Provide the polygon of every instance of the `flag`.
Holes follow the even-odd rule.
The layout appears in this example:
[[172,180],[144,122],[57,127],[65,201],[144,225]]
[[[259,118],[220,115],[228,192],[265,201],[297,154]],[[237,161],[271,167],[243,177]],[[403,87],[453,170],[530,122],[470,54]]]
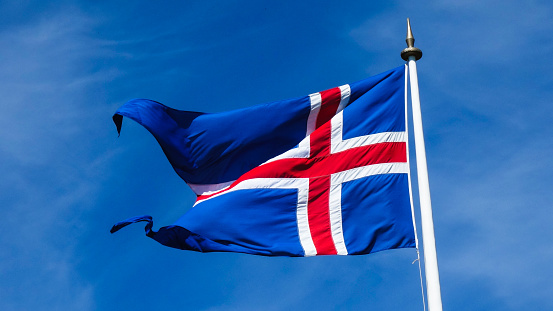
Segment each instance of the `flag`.
[[198,196],[194,206],[173,224],[154,231],[152,217],[142,216],[131,218],[113,226],[112,233],[131,223],[146,221],[146,235],[164,245],[180,249],[202,252],[236,252],[268,256],[357,255],[390,249],[416,247],[410,202],[405,99],[405,67],[402,66],[367,79],[294,99],[275,102],[227,112],[211,114],[176,110],[154,101],[142,99],[132,100],[118,109],[113,118],[120,134],[123,117],[127,117],[141,124],[156,138],[175,171]]

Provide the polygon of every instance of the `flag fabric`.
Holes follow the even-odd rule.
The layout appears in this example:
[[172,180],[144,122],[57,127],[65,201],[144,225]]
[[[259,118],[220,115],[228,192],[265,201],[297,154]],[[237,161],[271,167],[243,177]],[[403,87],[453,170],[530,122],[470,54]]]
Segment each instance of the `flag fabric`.
[[405,92],[405,65],[392,70],[360,81],[290,100],[280,101],[222,113],[211,114],[176,110],[154,101],[141,99],[130,101],[117,110],[113,118],[120,134],[123,116],[140,123],[156,138],[174,169],[198,196],[195,205],[173,224],[154,231],[151,216],[134,217],[113,226],[112,233],[131,223],[147,221],[146,235],[164,245],[180,249],[204,252],[236,252],[272,256],[358,255],[390,249],[416,247],[410,201],[407,144]]

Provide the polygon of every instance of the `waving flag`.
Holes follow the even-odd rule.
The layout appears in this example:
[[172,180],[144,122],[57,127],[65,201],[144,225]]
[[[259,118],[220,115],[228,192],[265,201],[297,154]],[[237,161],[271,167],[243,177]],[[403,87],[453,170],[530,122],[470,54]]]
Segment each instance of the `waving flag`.
[[198,196],[195,205],[172,225],[153,230],[151,216],[140,216],[115,224],[112,233],[129,224],[147,220],[146,235],[167,246],[202,252],[237,252],[270,256],[297,256],[365,254],[388,249],[415,247],[408,181],[409,173],[405,110],[405,70],[403,66],[370,78],[303,97],[217,114],[179,111],[150,100],[132,100],[118,109],[113,118],[120,133],[123,116],[130,118],[147,128],[156,138],[176,172]]

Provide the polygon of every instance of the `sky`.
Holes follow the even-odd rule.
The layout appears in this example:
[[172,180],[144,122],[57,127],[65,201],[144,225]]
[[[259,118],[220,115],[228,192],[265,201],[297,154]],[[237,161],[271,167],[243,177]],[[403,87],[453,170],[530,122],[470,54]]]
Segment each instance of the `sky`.
[[154,228],[172,223],[194,204],[195,196],[173,170],[153,137],[137,124],[126,119],[120,138],[110,118],[119,106],[132,98],[149,98],[181,110],[220,112],[305,95],[365,78],[404,64],[399,54],[405,46],[406,18],[410,16],[417,47],[425,54],[417,63],[443,304],[445,310],[553,310],[553,266],[553,166],[553,102],[553,3],[549,1],[482,0],[478,1],[188,1],[184,2],[126,1],[0,1],[0,108],[0,211],[2,218],[0,241],[0,310],[8,310],[327,310],[424,310],[415,249],[392,250],[364,256],[324,256],[312,258],[270,258],[241,254],[188,252],[165,247],[144,236],[143,225],[133,225],[111,236],[111,225],[129,217],[146,214],[154,216]]

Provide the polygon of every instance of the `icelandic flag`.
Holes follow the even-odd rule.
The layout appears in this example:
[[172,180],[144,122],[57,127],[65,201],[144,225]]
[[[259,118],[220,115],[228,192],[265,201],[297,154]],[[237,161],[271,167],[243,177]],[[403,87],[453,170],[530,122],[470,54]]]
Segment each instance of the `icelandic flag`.
[[156,138],[176,172],[198,196],[195,205],[172,225],[153,230],[151,216],[134,217],[112,226],[112,233],[131,223],[147,220],[146,235],[164,245],[180,249],[202,252],[236,252],[268,256],[358,255],[390,249],[416,247],[410,200],[406,121],[405,86],[405,66],[363,80],[302,97],[260,105],[228,112],[211,114],[176,110],[155,101],[140,99],[130,101],[118,109],[113,118],[119,133],[124,116],[141,124]]

